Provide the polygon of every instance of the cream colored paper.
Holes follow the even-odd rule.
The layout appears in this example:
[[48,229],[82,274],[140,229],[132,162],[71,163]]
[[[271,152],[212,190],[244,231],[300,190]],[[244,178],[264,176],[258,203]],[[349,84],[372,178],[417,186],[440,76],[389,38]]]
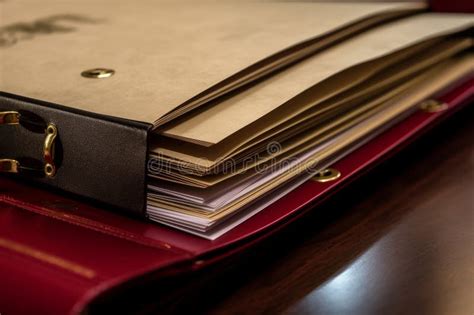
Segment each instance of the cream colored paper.
[[274,110],[307,88],[351,66],[382,56],[400,48],[405,47],[438,34],[469,26],[474,23],[474,15],[427,13],[408,18],[379,27],[339,44],[312,57],[284,71],[233,97],[228,99],[173,127],[164,131],[164,135],[201,143],[216,144]]
[[[0,90],[101,114],[152,123],[184,102],[246,67],[274,53],[298,42],[327,32],[344,24],[367,15],[391,9],[421,7],[408,4],[263,3],[233,2],[205,2],[115,1],[62,1],[12,0],[0,2]],[[97,67],[111,68],[116,71],[115,75],[106,79],[87,79],[80,76],[82,71]]]

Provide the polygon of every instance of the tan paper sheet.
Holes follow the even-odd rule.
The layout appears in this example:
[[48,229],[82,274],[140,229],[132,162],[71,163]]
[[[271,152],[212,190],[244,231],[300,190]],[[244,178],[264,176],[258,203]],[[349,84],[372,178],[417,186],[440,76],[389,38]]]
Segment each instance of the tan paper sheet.
[[360,125],[352,132],[347,134],[336,143],[330,146],[302,163],[301,167],[295,168],[258,189],[216,212],[209,214],[196,213],[185,206],[172,205],[162,202],[158,202],[152,199],[149,200],[150,204],[170,209],[198,217],[207,218],[211,220],[217,220],[237,210],[246,204],[294,177],[300,172],[306,170],[314,164],[327,158],[361,138],[367,135],[372,131],[388,122],[399,115],[451,83],[455,80],[468,74],[472,74],[471,70],[474,66],[474,55],[470,54],[453,61],[451,64],[438,67],[433,70],[431,78],[418,85],[413,87],[410,91],[390,101],[390,107],[366,123]]
[[[258,162],[261,164],[271,162],[277,164],[291,157],[301,153],[336,136],[336,135],[369,117],[379,110],[382,104],[388,100],[405,91],[412,85],[427,77],[422,75],[414,79],[410,80],[405,84],[393,89],[388,93],[369,102],[360,108],[351,112],[328,123],[311,129],[304,133],[295,137],[288,142],[281,143],[281,150],[273,154],[262,155]],[[157,176],[151,175],[150,183],[154,183],[154,178],[162,178],[166,180],[191,186],[202,188],[221,186],[225,186],[227,180],[246,171],[246,176],[253,176],[256,163],[248,163],[245,167],[237,168],[234,172],[203,177],[188,175],[187,176],[177,173],[172,176],[166,177],[164,173]]]
[[284,160],[301,153],[316,145],[320,144],[333,138],[342,132],[354,126],[383,108],[385,103],[390,103],[390,100],[397,97],[428,79],[432,76],[432,71],[427,71],[407,80],[402,84],[391,89],[387,92],[368,101],[362,106],[325,124],[320,125],[281,143],[281,150],[273,154],[262,154],[260,159],[252,163],[247,163],[243,166],[236,167],[232,172],[228,172],[202,177],[177,173],[166,176],[163,173],[160,178],[187,185],[204,188],[216,185],[225,185],[225,181],[233,176],[242,172],[252,170],[258,164],[266,163],[277,160],[277,161]]
[[[350,101],[354,102],[364,94],[372,93],[393,83],[401,78],[405,78],[422,69],[430,66],[469,47],[473,44],[471,39],[461,38],[440,39],[427,41],[431,45],[416,45],[421,48],[415,50],[411,48],[391,55],[389,60],[385,57],[357,67],[357,71],[349,70],[338,75],[337,79],[333,80],[336,85],[336,92],[338,82],[352,81],[359,84],[343,93],[338,94],[322,102],[320,101],[334,94],[330,89],[335,87],[328,81],[326,85],[318,84],[304,92],[303,98],[299,97],[279,108],[266,117],[262,127],[256,123],[253,130],[249,130],[249,134],[232,141],[223,141],[211,147],[202,147],[192,144],[169,141],[161,141],[151,146],[152,152],[161,154],[162,159],[172,158],[186,163],[192,163],[201,167],[213,167],[222,160],[229,157],[235,159],[236,155],[255,144],[257,140],[262,141],[270,138],[274,141],[278,141],[283,135],[276,137],[280,133],[288,133],[287,128],[301,124],[312,117]],[[361,79],[362,83],[356,81]],[[355,79],[352,73],[356,74]]]
[[350,66],[375,58],[441,33],[468,26],[474,24],[474,15],[426,13],[394,22],[365,33],[322,52],[276,75],[233,97],[228,99],[173,127],[164,131],[165,135],[196,142],[212,144],[218,143],[253,122],[269,113],[307,88]]
[[[171,181],[198,187],[210,187],[223,182],[237,174],[253,168],[258,164],[267,163],[269,159],[284,159],[304,151],[310,147],[327,140],[364,118],[366,114],[357,116],[370,108],[379,108],[390,99],[419,83],[430,78],[431,71],[425,71],[414,76],[407,76],[407,73],[414,73],[421,69],[425,62],[424,68],[431,66],[436,62],[452,56],[457,50],[470,47],[472,43],[467,39],[453,39],[437,46],[439,50],[431,49],[423,54],[419,54],[414,58],[410,58],[410,62],[405,62],[396,66],[382,71],[389,77],[375,76],[359,87],[355,88],[357,92],[350,95],[356,96],[374,89],[379,85],[387,85],[387,82],[399,82],[394,85],[389,85],[388,90],[382,93],[369,93],[367,97],[357,101],[353,98],[338,97],[336,102],[330,102],[342,106],[346,101],[346,113],[342,114],[323,124],[319,124],[313,119],[304,122],[300,121],[297,127],[307,124],[306,131],[289,139],[275,138],[271,141],[276,141],[281,144],[281,149],[269,155],[267,151],[260,152],[258,161],[242,165],[234,166],[232,172],[227,171],[222,173],[205,176],[187,175],[181,172],[177,172],[169,174],[161,174],[156,177]],[[233,157],[233,161],[240,161],[237,157]],[[397,70],[399,65],[403,70]],[[310,116],[309,112],[304,116]],[[397,77],[397,81],[392,81]],[[313,126],[309,130],[308,126]]]

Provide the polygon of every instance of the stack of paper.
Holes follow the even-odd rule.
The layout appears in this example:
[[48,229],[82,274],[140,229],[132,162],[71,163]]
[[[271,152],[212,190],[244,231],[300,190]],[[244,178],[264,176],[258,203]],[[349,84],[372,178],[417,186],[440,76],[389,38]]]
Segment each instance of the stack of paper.
[[[174,121],[157,128],[159,135],[150,147],[148,210],[151,219],[211,239],[219,236],[261,210],[323,169],[382,131],[415,108],[417,104],[473,70],[473,55],[467,52],[472,45],[472,38],[466,30],[473,17],[468,16],[422,13],[378,25],[337,43],[311,52],[310,56],[274,71],[269,75],[256,79],[260,69],[245,78],[253,82],[206,104]],[[303,52],[297,50],[291,53],[295,55]],[[318,4],[314,4],[316,17]],[[319,45],[317,39],[311,45]]]

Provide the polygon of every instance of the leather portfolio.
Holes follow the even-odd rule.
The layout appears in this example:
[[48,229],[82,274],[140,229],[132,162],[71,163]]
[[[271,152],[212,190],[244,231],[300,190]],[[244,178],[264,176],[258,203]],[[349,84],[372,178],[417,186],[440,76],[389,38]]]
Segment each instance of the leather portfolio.
[[343,187],[423,134],[425,131],[474,101],[473,15],[465,13],[436,13],[419,3],[369,3],[195,2],[146,1],[139,5],[128,1],[101,0],[93,3],[80,1],[54,2],[47,6],[31,1],[0,1],[0,228],[0,314],[87,314],[95,303],[106,297],[121,296],[145,283],[193,272],[242,251],[310,211],[318,211],[318,206]]

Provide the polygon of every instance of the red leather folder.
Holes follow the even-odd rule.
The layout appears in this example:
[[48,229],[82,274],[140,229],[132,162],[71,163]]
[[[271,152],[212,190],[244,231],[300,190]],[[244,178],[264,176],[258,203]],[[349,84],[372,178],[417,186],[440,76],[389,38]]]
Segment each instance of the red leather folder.
[[78,314],[87,309],[88,305],[111,291],[124,287],[132,281],[152,282],[164,277],[173,277],[184,272],[192,272],[242,251],[279,230],[308,211],[318,211],[318,204],[372,167],[396,152],[434,125],[474,100],[474,80],[470,79],[449,89],[435,98],[448,105],[445,110],[436,112],[417,111],[333,165],[342,175],[337,180],[323,183],[310,180],[275,203],[234,229],[213,241],[206,240],[153,223],[130,218],[38,187],[30,186],[9,178],[0,178],[0,314]]

